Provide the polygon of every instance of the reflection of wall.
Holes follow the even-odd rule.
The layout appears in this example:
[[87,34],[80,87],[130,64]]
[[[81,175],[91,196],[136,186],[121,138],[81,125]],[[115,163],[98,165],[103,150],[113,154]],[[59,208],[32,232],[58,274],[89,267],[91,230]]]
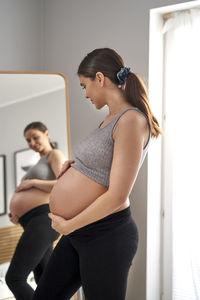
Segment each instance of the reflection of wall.
[[[14,174],[14,152],[27,147],[26,141],[23,136],[23,130],[27,124],[33,121],[42,121],[49,129],[51,140],[58,142],[59,147],[63,152],[67,159],[67,145],[66,138],[67,134],[66,127],[66,117],[65,94],[64,89],[56,92],[21,102],[1,108],[0,109],[0,118],[1,122],[0,133],[0,154],[6,154],[7,160],[7,197],[8,203],[14,190],[15,183]],[[2,216],[0,219],[0,227],[10,225],[7,216]]]

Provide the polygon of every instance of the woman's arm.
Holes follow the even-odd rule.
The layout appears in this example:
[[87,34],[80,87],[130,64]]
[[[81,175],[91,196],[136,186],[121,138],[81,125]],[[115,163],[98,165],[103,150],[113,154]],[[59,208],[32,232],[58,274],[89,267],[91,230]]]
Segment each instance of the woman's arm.
[[49,180],[31,179],[26,179],[28,180],[23,180],[20,184],[15,190],[15,192],[18,192],[26,190],[33,188],[39,189],[45,192],[50,193],[53,187],[56,182],[56,180]]
[[47,160],[51,167],[56,177],[58,176],[62,168],[63,164],[65,160],[65,158],[63,154],[60,150],[56,149],[53,149],[49,155]]
[[[72,163],[74,163],[74,160],[69,160],[64,162],[64,158],[63,153],[56,149],[53,153],[53,158],[51,155],[50,160],[51,167],[55,174],[57,179],[59,178],[65,173]],[[44,180],[39,180],[35,179],[33,185],[33,187],[37,188],[46,192],[51,192],[52,189],[54,185],[57,180],[48,180],[50,181]]]
[[52,220],[52,227],[57,231],[65,235],[77,229],[103,218],[120,208],[125,202],[133,186],[137,176],[142,153],[147,134],[147,127],[146,120],[132,114],[127,114],[126,118],[121,118],[119,121],[114,133],[114,152],[112,166],[110,176],[110,183],[108,191],[96,199],[92,204],[79,214],[70,220],[66,220],[60,217],[49,214],[49,215]]
[[[39,189],[45,192],[50,193],[53,187],[56,182],[56,180],[50,180],[32,179],[29,179],[22,181],[20,185],[16,188],[15,192],[17,192],[28,189],[33,188]],[[54,149],[50,154],[47,160],[53,171],[56,177],[58,176],[62,168],[62,167],[64,160],[64,156],[60,150],[56,149]]]

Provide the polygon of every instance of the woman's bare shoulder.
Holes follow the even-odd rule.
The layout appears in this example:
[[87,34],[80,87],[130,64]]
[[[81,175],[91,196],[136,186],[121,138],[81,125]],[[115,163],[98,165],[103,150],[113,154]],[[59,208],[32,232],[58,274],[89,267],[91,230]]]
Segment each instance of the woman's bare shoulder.
[[145,125],[147,123],[147,119],[142,112],[141,112],[137,110],[129,110],[125,112],[120,118],[118,122],[120,124],[125,124],[125,125],[129,123],[134,123],[140,125]]
[[64,160],[65,158],[64,159],[64,154],[58,149],[53,149],[50,153],[48,157],[48,160],[49,162],[56,159],[60,159]]
[[147,119],[142,113],[136,110],[128,110],[121,116],[116,125],[113,134],[114,137],[119,131],[128,131],[132,132],[135,131],[140,130],[144,132],[148,130],[148,126]]

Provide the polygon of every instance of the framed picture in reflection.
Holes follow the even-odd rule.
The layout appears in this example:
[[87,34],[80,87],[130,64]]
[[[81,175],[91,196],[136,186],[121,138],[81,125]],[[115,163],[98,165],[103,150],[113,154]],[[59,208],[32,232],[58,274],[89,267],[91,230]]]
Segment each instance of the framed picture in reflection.
[[33,166],[39,161],[40,157],[39,153],[36,152],[31,149],[27,148],[15,152],[14,154],[15,170],[15,183],[16,187],[19,185],[23,177],[29,169]]
[[4,155],[0,155],[0,216],[6,214],[6,156]]
[[[32,167],[39,161],[40,157],[39,153],[36,152],[29,148],[24,148],[26,149],[19,150],[15,152],[14,153],[15,174],[15,186],[17,187],[20,183],[23,177],[31,167]],[[57,142],[52,142],[52,143],[56,149],[58,146]]]

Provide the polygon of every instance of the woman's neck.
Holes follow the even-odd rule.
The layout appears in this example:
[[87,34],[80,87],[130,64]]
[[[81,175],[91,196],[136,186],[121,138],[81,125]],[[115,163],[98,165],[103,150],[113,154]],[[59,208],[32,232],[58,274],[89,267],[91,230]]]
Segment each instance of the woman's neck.
[[127,108],[132,107],[132,105],[128,103],[128,102],[124,100],[122,101],[118,101],[114,102],[114,100],[109,104],[108,105],[109,111],[109,115],[107,116],[113,117],[117,115]]
[[49,145],[50,146],[47,146],[39,153],[41,158],[42,157],[43,157],[51,151],[52,151],[52,147]]
[[120,112],[129,107],[131,107],[131,104],[127,102],[127,101],[124,96],[122,92],[118,87],[117,90],[115,88],[115,92],[113,89],[110,95],[107,95],[107,103],[109,110],[109,117],[112,117],[119,114]]

